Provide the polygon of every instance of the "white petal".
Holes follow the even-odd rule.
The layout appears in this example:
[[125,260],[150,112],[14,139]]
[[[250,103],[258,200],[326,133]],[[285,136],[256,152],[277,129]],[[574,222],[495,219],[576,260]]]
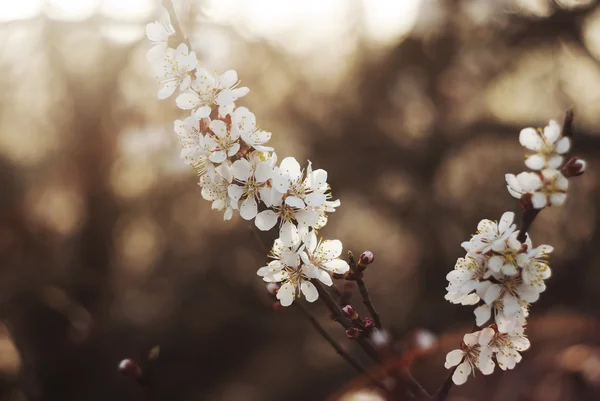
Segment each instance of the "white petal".
[[232,184],[228,186],[228,194],[232,201],[237,202],[238,202],[243,195],[244,193],[244,189],[238,185]]
[[498,224],[498,229],[500,233],[504,233],[510,226],[513,222],[514,220],[514,212],[505,212],[502,216]]
[[482,330],[481,331],[479,337],[479,344],[483,347],[487,346],[491,341],[494,337],[495,333],[493,329],[488,327]]
[[296,179],[300,177],[302,173],[301,168],[299,164],[295,158],[291,157],[286,157],[288,158],[283,159],[280,164],[280,168],[283,174],[285,174],[292,179]]
[[563,138],[559,140],[555,147],[555,152],[559,154],[563,154],[569,151],[570,147],[570,139],[567,137],[563,137]]
[[318,252],[322,254],[324,258],[328,260],[332,259],[337,258],[341,255],[343,248],[341,241],[337,240],[327,240],[322,242]]
[[238,180],[246,182],[251,177],[252,173],[252,167],[250,163],[247,159],[239,159],[232,164],[232,168],[233,176]]
[[349,270],[349,266],[347,262],[341,259],[335,259],[330,261],[323,264],[324,268],[334,273],[342,274],[348,271]]
[[484,302],[489,305],[493,303],[499,296],[502,290],[501,286],[497,284],[491,284],[485,293],[484,297],[483,298]]
[[540,151],[543,146],[543,141],[538,132],[533,128],[526,128],[520,131],[519,140],[521,145],[530,150],[535,151]]
[[488,264],[488,268],[495,272],[499,272],[504,262],[503,258],[499,255],[494,255],[489,259]]
[[543,135],[545,139],[548,144],[554,144],[559,137],[561,132],[561,128],[559,124],[554,120],[550,120],[548,126],[545,127],[543,131]]
[[478,361],[478,365],[479,369],[484,375],[488,375],[493,373],[495,367],[495,363],[493,362],[492,357],[493,352],[491,348],[483,347],[480,352]]
[[303,200],[295,196],[288,196],[285,201],[286,204],[292,207],[299,208],[297,209],[302,209],[306,206]]
[[227,135],[227,128],[226,123],[220,120],[212,120],[209,125],[209,127],[214,134],[218,137],[221,138],[225,138]]
[[255,177],[256,181],[260,183],[265,182],[272,177],[273,173],[273,167],[267,162],[262,162],[257,165],[255,172]]
[[477,326],[481,326],[487,322],[490,319],[491,315],[491,306],[485,304],[478,307],[474,310],[474,313],[476,317],[476,322]]
[[319,295],[318,291],[314,285],[311,282],[307,281],[302,281],[301,286],[301,290],[305,297],[305,299],[309,302],[313,302],[317,300]]
[[256,217],[258,208],[257,205],[256,200],[252,197],[247,197],[242,203],[240,207],[240,216],[246,220],[250,220]]
[[177,88],[177,82],[173,80],[174,81],[169,81],[163,85],[163,87],[159,90],[158,94],[158,98],[161,99],[165,99],[169,97],[174,93]]
[[544,168],[546,162],[546,158],[543,156],[539,154],[535,154],[533,155],[532,155],[526,159],[525,163],[527,167],[533,170],[539,170],[543,168]]
[[223,150],[219,150],[211,153],[210,157],[209,155],[209,160],[213,162],[214,163],[221,163],[227,159],[227,153]]
[[238,75],[236,71],[234,70],[228,70],[219,76],[219,87],[222,88],[229,88],[237,83],[238,79]]
[[262,231],[267,231],[273,228],[276,224],[278,220],[279,216],[277,213],[271,210],[265,210],[257,214],[255,221],[255,225]]
[[448,369],[457,365],[460,364],[465,354],[463,350],[457,349],[454,350],[450,351],[446,356],[445,368]]
[[315,232],[311,231],[303,236],[303,241],[305,245],[306,249],[308,249],[309,253],[313,254],[317,246],[318,242],[318,240]]
[[463,337],[463,341],[467,346],[472,347],[479,344],[479,333],[477,332],[475,333],[466,333]]
[[195,92],[188,91],[180,94],[176,99],[176,103],[178,107],[184,110],[189,110],[195,107],[200,104],[200,99]]
[[281,261],[287,266],[291,267],[296,268],[300,265],[300,255],[296,252],[291,252],[287,251],[282,253],[281,257]]
[[292,304],[294,300],[296,290],[295,286],[288,282],[281,286],[277,293],[276,297],[280,302],[282,306],[288,306]]
[[534,208],[539,209],[545,208],[547,204],[547,195],[541,192],[536,192],[532,195],[531,200],[532,203]]
[[549,160],[548,161],[548,167],[557,169],[558,168],[563,164],[563,160],[564,160],[563,156],[555,155],[556,156],[551,156]]
[[194,111],[193,114],[194,117],[199,120],[204,118],[208,118],[209,117],[211,112],[211,108],[208,106],[203,106]]
[[506,316],[512,316],[517,313],[520,309],[520,306],[517,299],[513,296],[508,293],[506,293],[503,298],[503,314]]
[[287,221],[281,226],[280,231],[280,237],[282,241],[285,246],[291,247],[299,243],[300,239],[300,235],[299,235],[297,227],[291,222]]
[[305,201],[307,205],[314,207],[317,207],[323,205],[327,199],[326,195],[322,193],[318,192],[313,192],[305,197]]
[[516,177],[523,192],[530,193],[537,190],[542,187],[543,184],[541,179],[538,174],[530,172],[522,172]]
[[461,385],[465,383],[467,380],[472,370],[470,364],[466,361],[457,366],[452,378],[454,383],[457,385]]

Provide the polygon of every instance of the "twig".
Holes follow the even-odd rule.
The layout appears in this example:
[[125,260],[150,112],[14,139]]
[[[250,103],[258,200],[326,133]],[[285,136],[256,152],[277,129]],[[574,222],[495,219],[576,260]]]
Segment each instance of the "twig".
[[365,305],[374,319],[375,325],[378,329],[382,330],[382,325],[380,315],[376,310],[372,302],[367,288],[362,278],[357,278],[356,281],[357,284]]
[[298,307],[303,312],[317,332],[333,347],[340,356],[344,359],[359,373],[367,377],[375,385],[387,391],[384,385],[371,374],[355,359],[342,348],[326,331],[317,320],[301,303],[298,302],[293,304]]
[[[353,327],[351,320],[344,315],[341,309],[327,290],[317,281],[313,279],[313,283],[316,287],[319,293],[319,297],[326,305],[332,313],[336,321],[337,321],[346,329]],[[422,398],[430,399],[430,396],[420,383],[414,378],[406,368],[403,368],[401,374],[409,386],[409,390],[416,394],[420,394]],[[355,339],[358,343],[369,356],[376,362],[381,365],[382,363],[382,359],[378,352],[368,340],[362,336]]]
[[175,30],[175,34],[174,38],[179,40],[177,44],[182,43],[186,43],[189,49],[191,47],[189,41],[182,30],[180,22],[176,14],[172,0],[162,0],[162,4],[165,9],[168,12],[171,24]]

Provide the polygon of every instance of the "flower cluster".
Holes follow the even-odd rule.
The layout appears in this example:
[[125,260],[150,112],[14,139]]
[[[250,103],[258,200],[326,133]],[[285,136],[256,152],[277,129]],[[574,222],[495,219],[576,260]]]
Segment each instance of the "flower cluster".
[[[529,305],[537,300],[546,287],[544,281],[552,275],[546,259],[553,248],[545,244],[534,248],[528,235],[522,244],[517,238],[519,233],[513,223],[514,213],[506,211],[498,222],[483,220],[479,223],[477,232],[469,241],[461,243],[467,254],[458,260],[453,271],[447,275],[448,285],[445,298],[452,303],[466,305],[479,304],[474,311],[477,327],[485,327],[481,332],[494,333],[495,338],[503,338],[510,348],[513,340],[524,341],[524,331]],[[510,359],[515,363],[507,363],[506,358],[498,348],[490,348],[487,340],[483,343],[480,338],[474,342],[473,333],[465,336],[463,348],[467,349],[463,368],[455,371],[455,384],[463,384],[467,376],[461,376],[460,371],[467,371],[465,363],[469,364],[468,373],[475,367],[486,374],[493,372],[493,362],[491,358],[494,354],[501,369],[512,369],[521,356]],[[456,366],[451,364],[455,359],[450,358],[449,366]],[[481,361],[481,355],[485,355],[486,359]]]
[[[534,248],[525,227],[518,231],[514,219],[514,212],[505,212],[498,222],[482,219],[477,228],[477,233],[468,241],[461,243],[467,254],[458,260],[453,271],[447,274],[448,285],[445,298],[452,303],[466,305],[477,305],[474,311],[476,323],[483,330],[465,335],[461,349],[450,352],[447,357],[446,368],[457,367],[452,375],[455,384],[463,384],[471,372],[478,370],[487,375],[494,371],[495,360],[502,369],[511,369],[522,359],[518,351],[526,350],[530,345],[525,335],[526,320],[531,303],[537,301],[546,288],[545,281],[552,275],[548,263],[548,256],[554,249],[548,245],[541,245]],[[525,164],[536,172],[523,172],[516,176],[507,173],[508,190],[515,197],[520,199],[527,214],[546,207],[562,205],[565,201],[568,184],[567,178],[582,174],[585,168],[585,161],[574,157],[559,170],[564,163],[564,157],[570,146],[570,138],[561,135],[561,127],[553,120],[543,131],[527,128],[521,131],[519,139],[521,144],[535,153],[528,155]]]
[[313,170],[310,160],[305,169],[292,157],[284,158],[279,164],[274,149],[267,145],[272,133],[262,130],[257,124],[255,115],[245,107],[236,107],[236,101],[249,93],[249,88],[241,86],[236,71],[230,70],[220,74],[212,74],[199,66],[196,55],[185,42],[170,48],[176,30],[167,21],[147,24],[146,33],[153,45],[146,57],[152,64],[160,84],[158,99],[166,99],[177,93],[175,102],[178,107],[191,113],[184,119],[174,121],[174,129],[182,148],[180,157],[197,172],[202,197],[212,203],[212,208],[224,212],[224,220],[230,220],[237,211],[244,220],[253,220],[258,229],[268,231],[278,225],[279,237],[275,242],[270,255],[273,260],[257,272],[266,282],[282,284],[276,295],[283,306],[289,306],[301,293],[310,303],[318,298],[318,292],[311,280],[317,280],[326,285],[332,285],[332,273],[344,274],[349,268],[348,264],[339,258],[342,252],[341,241],[317,241],[316,232],[327,224],[327,214],[335,211],[341,201],[332,199],[331,190],[327,182],[327,172],[322,169]]
[[519,138],[521,145],[533,153],[527,155],[525,163],[528,168],[535,172],[523,172],[517,175],[509,174],[505,176],[508,190],[513,197],[520,199],[526,207],[532,207],[536,209],[542,209],[548,206],[560,206],[565,202],[568,185],[568,180],[559,170],[564,162],[564,156],[569,150],[571,146],[570,138],[561,135],[561,126],[552,119],[544,129],[525,128],[520,133]]

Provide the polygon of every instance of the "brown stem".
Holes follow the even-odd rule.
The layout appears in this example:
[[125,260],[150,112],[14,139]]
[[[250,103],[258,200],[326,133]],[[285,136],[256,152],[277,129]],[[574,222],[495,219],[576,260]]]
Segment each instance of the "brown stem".
[[181,27],[180,21],[177,17],[172,0],[162,0],[162,4],[164,8],[165,8],[169,15],[171,24],[175,30],[175,34],[173,38],[177,40],[177,44],[182,43],[186,43],[189,49],[191,47],[189,41],[185,35]]
[[[329,292],[316,280],[312,281],[319,293],[319,297],[327,306],[333,315],[335,320],[337,321],[346,329],[353,327],[351,320],[344,315],[339,305],[335,301]],[[420,394],[422,398],[430,399],[430,396],[420,383],[414,378],[406,368],[403,368],[400,374],[407,384],[408,384],[409,390],[415,394]],[[382,363],[382,359],[378,352],[367,339],[361,336],[356,339],[358,343],[369,356],[376,362],[381,365]]]
[[375,385],[387,391],[384,385],[372,375],[355,359],[342,348],[326,331],[317,320],[301,303],[298,302],[293,304],[298,307],[303,312],[317,332],[335,349],[337,353],[359,373],[367,377]]
[[365,305],[374,319],[375,325],[378,329],[382,330],[382,325],[380,315],[376,310],[372,302],[367,288],[362,278],[358,278],[356,281],[357,284]]

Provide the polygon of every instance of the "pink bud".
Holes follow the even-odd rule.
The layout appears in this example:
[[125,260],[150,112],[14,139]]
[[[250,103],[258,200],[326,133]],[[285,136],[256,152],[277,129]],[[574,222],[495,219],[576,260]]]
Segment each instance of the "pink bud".
[[135,380],[140,380],[142,376],[142,372],[140,366],[132,359],[123,359],[119,364],[118,369],[120,373],[124,376],[131,378]]
[[352,305],[347,305],[342,308],[342,310],[343,312],[346,317],[353,320],[358,318],[358,314],[357,313]]
[[366,266],[374,262],[375,257],[373,253],[370,251],[365,251],[360,255],[358,265],[361,266]]
[[346,329],[346,336],[350,339],[355,339],[360,335],[360,331],[357,329],[353,327]]
[[362,324],[365,329],[370,329],[374,327],[375,327],[375,325],[374,321],[371,317],[367,317],[363,320]]
[[587,164],[586,161],[577,157],[573,157],[562,167],[561,171],[565,177],[569,178],[581,175],[584,173]]
[[283,305],[278,301],[275,301],[272,306],[273,310],[278,311],[280,311],[284,309]]

